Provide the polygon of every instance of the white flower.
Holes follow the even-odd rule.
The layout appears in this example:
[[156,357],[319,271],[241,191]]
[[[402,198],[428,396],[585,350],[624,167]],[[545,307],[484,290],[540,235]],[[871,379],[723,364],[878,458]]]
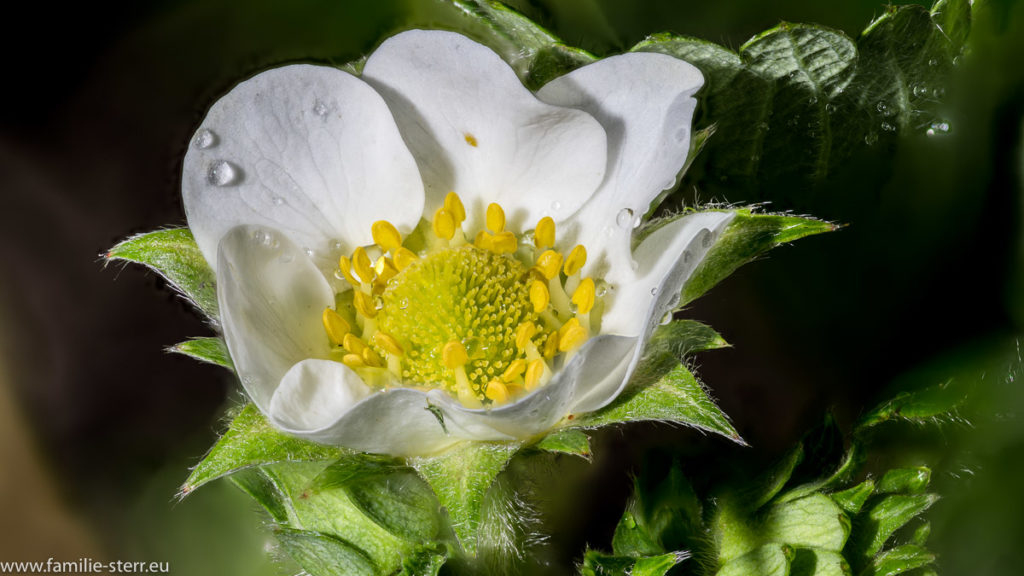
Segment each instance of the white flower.
[[[687,156],[700,73],[689,64],[662,54],[632,53],[603,59],[544,85],[535,95],[520,85],[515,73],[492,50],[447,31],[410,31],[386,40],[368,59],[361,77],[328,67],[292,64],[245,80],[212,106],[185,157],[182,189],[189,225],[204,256],[216,270],[223,333],[245,391],[276,427],[303,438],[368,451],[410,456],[435,452],[461,440],[523,440],[549,429],[568,414],[600,409],[621,393],[653,328],[677,303],[681,287],[733,216],[727,212],[695,213],[656,230],[633,250],[632,230],[660,192],[672,186]],[[527,291],[536,289],[525,308],[514,302],[501,308],[576,331],[535,372],[522,375],[527,360],[534,364],[539,350],[531,343],[518,352],[520,371],[494,385],[475,380],[467,387],[462,344],[437,356],[428,368],[409,366],[413,360],[385,352],[390,336],[378,337],[371,297],[379,310],[386,279],[429,302],[446,297],[421,279],[401,280],[396,247],[375,248],[374,222],[388,221],[424,260],[486,227],[490,239],[513,231],[518,242],[548,216],[559,229],[554,248],[559,252],[550,284],[523,277]],[[391,326],[413,331],[441,319],[433,304],[383,309]],[[541,248],[521,244],[479,253],[498,253],[487,263],[540,258]],[[361,331],[380,354],[339,348],[346,330]],[[573,247],[586,246],[585,267],[560,273],[558,265]],[[592,319],[589,302],[573,307],[564,300],[576,291],[599,301]],[[453,377],[446,386],[422,381],[434,368]],[[338,270],[339,256],[354,254],[356,270]],[[483,322],[501,322],[502,310],[488,310]],[[529,310],[552,299],[543,319]],[[411,370],[422,377],[413,382],[402,379]],[[491,203],[505,209],[485,216]]]

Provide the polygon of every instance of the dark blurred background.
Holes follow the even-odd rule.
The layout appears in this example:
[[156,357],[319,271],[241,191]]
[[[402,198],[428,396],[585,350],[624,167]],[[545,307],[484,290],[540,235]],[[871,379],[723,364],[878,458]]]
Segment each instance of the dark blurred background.
[[[243,494],[220,482],[178,504],[175,490],[216,437],[223,410],[241,399],[228,372],[162,352],[165,346],[212,331],[154,275],[140,268],[103,267],[98,255],[129,234],[185,223],[178,189],[185,146],[209,105],[241,79],[279,63],[305,61],[341,64],[359,58],[392,32],[445,19],[444,10],[426,0],[365,2],[163,1],[116,6],[28,4],[19,20],[8,18],[1,35],[6,79],[0,98],[0,267],[0,498],[0,560],[79,559],[169,561],[175,575],[275,574],[281,571],[263,555],[271,540]],[[1017,494],[1024,477],[1024,396],[1012,371],[1019,368],[1016,343],[1024,321],[1021,223],[1024,14],[1019,2],[989,1],[946,91],[950,133],[938,139],[911,133],[885,149],[866,150],[812,191],[760,190],[755,194],[700,181],[679,196],[742,202],[771,200],[773,209],[807,213],[849,225],[842,231],[779,249],[764,261],[750,265],[696,303],[686,314],[715,326],[734,346],[699,357],[699,373],[752,448],[739,448],[687,431],[644,426],[598,434],[589,480],[566,509],[584,510],[557,521],[556,543],[571,562],[586,543],[605,548],[645,452],[681,459],[685,473],[699,477],[703,465],[737,459],[768,463],[832,408],[842,426],[895,391],[959,378],[975,384],[971,400],[961,411],[970,423],[896,436],[873,464],[922,463],[936,467],[936,486],[946,498],[933,510],[933,541],[942,574],[1009,574],[1023,566],[1024,500]],[[512,4],[566,40],[601,55],[616,53],[655,32],[672,31],[735,47],[782,20],[828,25],[855,37],[885,6],[873,0],[827,3],[814,0],[692,2],[688,1],[534,0]]]

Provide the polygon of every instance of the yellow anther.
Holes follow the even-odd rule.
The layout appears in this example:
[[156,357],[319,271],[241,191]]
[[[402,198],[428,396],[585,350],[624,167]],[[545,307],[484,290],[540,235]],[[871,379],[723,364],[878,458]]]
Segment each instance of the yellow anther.
[[377,274],[380,281],[386,284],[386,282],[398,274],[398,270],[393,263],[391,259],[381,256],[378,259],[374,265],[374,269]]
[[545,250],[537,259],[535,266],[547,279],[551,279],[558,275],[563,259],[561,254],[553,250]]
[[518,326],[515,333],[515,344],[518,349],[524,349],[526,347],[537,332],[537,327],[533,322],[527,321]]
[[355,354],[346,354],[342,359],[342,363],[351,368],[354,369],[365,367],[365,362],[362,356]]
[[363,247],[359,247],[353,252],[352,261],[352,265],[356,273],[363,282],[370,283],[376,277],[368,255]]
[[357,311],[364,316],[368,318],[373,318],[377,316],[378,310],[374,302],[374,297],[361,291],[357,290],[353,292],[353,303]]
[[595,284],[592,278],[588,277],[582,280],[573,295],[571,301],[576,307],[579,314],[588,314],[593,307],[595,300]]
[[559,330],[558,347],[559,351],[565,352],[574,349],[583,343],[587,339],[588,335],[587,331],[579,322],[576,318],[573,318],[568,322]]
[[486,225],[487,229],[496,234],[504,231],[506,220],[505,213],[502,207],[496,203],[490,203],[486,210]]
[[396,356],[404,356],[404,350],[398,341],[392,336],[384,332],[378,331],[373,335],[374,342],[381,348],[385,350],[388,354]]
[[558,331],[552,331],[549,335],[544,344],[542,355],[546,358],[551,359],[557,354],[559,342],[560,340]]
[[350,324],[340,315],[334,310],[330,308],[325,308],[322,317],[324,327],[330,341],[335,345],[341,345],[346,334],[350,332],[351,328]]
[[456,224],[453,214],[445,208],[439,208],[435,213],[432,225],[434,234],[439,238],[443,240],[451,240],[454,236]]
[[410,250],[404,247],[399,247],[393,254],[393,264],[398,271],[404,270],[409,264],[418,259],[418,256]]
[[445,366],[450,369],[455,369],[464,366],[468,361],[468,355],[466,350],[461,342],[453,340],[445,344],[442,349],[442,361]]
[[546,309],[550,301],[550,294],[547,286],[543,281],[535,280],[530,284],[529,293],[529,298],[535,312],[540,313]]
[[520,358],[511,362],[508,367],[501,376],[501,380],[507,383],[512,382],[522,376],[527,367],[527,364],[525,360]]
[[352,273],[352,263],[350,259],[344,255],[339,258],[339,268],[346,280],[354,286],[360,286],[360,282]]
[[371,227],[371,231],[374,242],[384,250],[392,252],[402,245],[402,240],[401,235],[395,226],[386,220],[380,220],[373,223]]
[[587,254],[585,247],[582,245],[576,245],[566,258],[563,269],[566,276],[572,276],[580,271],[586,262]]
[[444,202],[444,208],[449,211],[457,225],[461,224],[466,218],[465,208],[458,195],[451,190],[446,196]]
[[485,396],[495,404],[502,404],[508,401],[510,395],[508,389],[502,381],[496,379],[489,382],[486,387]]
[[544,217],[537,224],[534,234],[534,245],[539,249],[545,249],[553,246],[555,242],[555,223],[551,217]]
[[366,345],[357,335],[350,333],[344,336],[345,337],[342,343],[345,349],[354,354],[361,355],[366,347]]
[[504,231],[494,235],[491,245],[490,250],[497,254],[510,254],[515,252],[518,247],[518,241],[516,235],[508,231]]
[[371,348],[367,347],[363,349],[362,354],[361,354],[365,362],[368,366],[375,367],[381,367],[383,363],[381,357]]
[[538,386],[544,373],[546,366],[542,359],[536,359],[531,361],[526,371],[525,379],[525,386],[527,390],[532,390]]
[[492,251],[494,243],[494,236],[488,232],[481,229],[477,234],[474,240],[474,244],[478,249],[483,250]]

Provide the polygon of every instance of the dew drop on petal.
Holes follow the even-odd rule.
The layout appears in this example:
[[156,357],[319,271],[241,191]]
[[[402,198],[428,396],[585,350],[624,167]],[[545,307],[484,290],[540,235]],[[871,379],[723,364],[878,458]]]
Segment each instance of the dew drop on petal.
[[327,115],[328,109],[327,105],[321,101],[317,100],[314,105],[313,110],[314,114],[320,117],[324,117]]
[[315,253],[316,252],[312,249],[304,246],[303,251],[306,255],[310,257],[314,257]]
[[280,262],[286,264],[292,262],[294,258],[292,254],[284,254],[279,258]]
[[616,217],[616,221],[617,225],[623,228],[633,227],[632,226],[634,215],[633,209],[628,208],[624,208],[620,210]]
[[275,206],[281,206],[285,204],[286,202],[284,198],[279,196],[274,196],[276,197],[273,197],[272,201]]
[[656,287],[652,287],[650,291],[650,293],[652,296],[657,295],[658,291],[658,288]]
[[551,203],[550,207],[553,212],[557,212],[561,209],[562,205],[559,201],[555,201]]
[[213,147],[217,142],[217,137],[210,129],[201,129],[195,136],[193,140],[193,144],[196,149],[207,149]]
[[630,264],[631,268],[634,272],[638,270],[639,268],[639,262],[636,260],[631,260]]
[[706,249],[711,247],[713,242],[712,235],[709,231],[705,230],[701,240],[702,247]]
[[607,226],[603,228],[603,234],[608,237],[609,237],[613,236],[615,232],[614,228],[610,226]]
[[346,280],[346,279],[344,275],[341,271],[340,269],[336,269],[333,274],[336,279],[339,280]]
[[686,127],[681,127],[674,133],[674,137],[677,143],[683,143],[688,138],[689,134],[689,129]]
[[224,160],[219,160],[210,165],[207,175],[207,180],[209,184],[220,187],[230,186],[236,183],[239,179],[240,171],[232,164]]

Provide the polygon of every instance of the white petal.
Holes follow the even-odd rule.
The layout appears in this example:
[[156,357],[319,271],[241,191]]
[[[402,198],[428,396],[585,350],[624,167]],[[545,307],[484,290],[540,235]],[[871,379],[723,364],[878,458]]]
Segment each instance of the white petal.
[[403,136],[419,164],[427,195],[427,214],[431,214],[450,190],[459,194],[467,208],[470,227],[478,223],[488,202],[499,202],[507,209],[510,225],[521,229],[530,228],[546,214],[560,221],[578,209],[589,198],[604,176],[606,157],[606,140],[603,128],[587,113],[543,104],[521,84],[512,69],[491,50],[460,35],[448,32],[413,30],[388,39],[368,58],[362,77],[378,89],[391,107]]
[[358,402],[373,392],[355,372],[343,364],[331,360],[307,359],[296,364],[287,372],[273,395],[268,413],[271,420],[279,427],[289,432],[301,434],[322,429],[329,426],[344,416]]
[[275,390],[285,375],[296,363],[309,358],[325,358],[330,351],[321,318],[324,307],[334,306],[334,295],[322,274],[310,259],[288,238],[272,230],[254,226],[241,226],[230,230],[220,243],[218,262],[218,298],[224,335],[233,361],[244,388],[259,408],[267,413]]
[[422,184],[414,161],[404,145],[386,104],[370,86],[349,74],[333,68],[307,65],[294,65],[269,70],[239,84],[211,107],[184,159],[182,192],[189,225],[202,252],[214,266],[217,243],[223,234],[238,224],[257,224],[276,228],[303,248],[314,252],[320,265],[332,264],[337,252],[372,243],[371,223],[386,218],[407,233],[417,224],[422,213]]
[[633,254],[637,267],[633,280],[619,285],[606,294],[606,311],[602,319],[602,332],[647,337],[659,321],[678,304],[681,289],[733,218],[734,212],[709,211],[694,213],[667,224],[644,239]]
[[565,231],[578,242],[586,244],[590,257],[587,270],[603,269],[608,280],[619,281],[629,272],[629,240],[632,230],[660,192],[673,186],[688,154],[692,119],[696,103],[693,96],[703,83],[702,73],[690,64],[667,55],[651,53],[631,53],[607,58],[578,69],[547,84],[538,91],[538,97],[549,103],[582,109],[595,117],[604,127],[608,136],[608,167],[600,189],[572,220],[580,227]]

